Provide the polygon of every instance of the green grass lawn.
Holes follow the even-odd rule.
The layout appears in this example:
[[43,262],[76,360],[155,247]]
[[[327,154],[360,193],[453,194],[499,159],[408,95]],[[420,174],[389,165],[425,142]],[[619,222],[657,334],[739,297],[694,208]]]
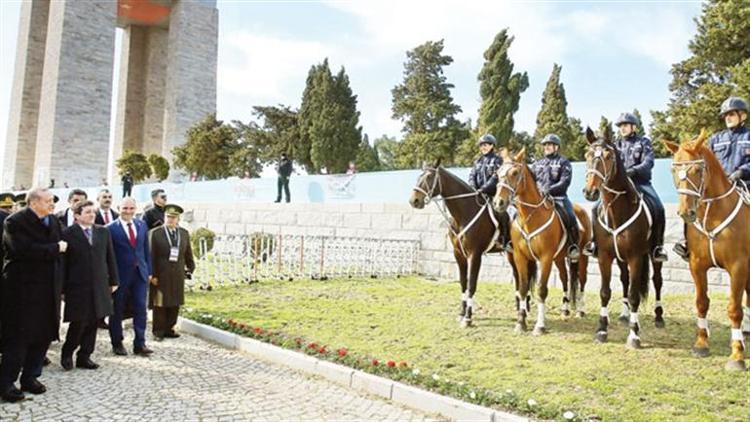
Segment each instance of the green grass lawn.
[[[581,417],[609,420],[750,420],[750,374],[725,372],[724,365],[729,355],[729,328],[726,317],[727,296],[713,295],[709,316],[711,327],[711,357],[701,359],[693,357],[690,352],[695,332],[693,297],[689,295],[666,296],[663,300],[666,310],[667,328],[653,328],[652,303],[641,309],[643,349],[635,351],[624,348],[627,329],[617,324],[619,300],[611,302],[609,344],[593,343],[599,304],[597,291],[587,297],[588,315],[582,319],[563,319],[558,311],[562,293],[553,289],[548,300],[547,333],[544,337],[513,334],[515,315],[512,285],[506,284],[480,284],[477,296],[479,307],[472,328],[460,328],[456,318],[460,296],[459,285],[429,281],[419,278],[395,279],[265,282],[187,294],[186,306],[195,310],[313,340],[332,348],[345,347],[354,353],[407,362],[424,373],[435,373],[444,378],[499,392],[513,390],[525,405],[529,398],[560,415],[570,409]],[[534,306],[528,327],[533,328]]]

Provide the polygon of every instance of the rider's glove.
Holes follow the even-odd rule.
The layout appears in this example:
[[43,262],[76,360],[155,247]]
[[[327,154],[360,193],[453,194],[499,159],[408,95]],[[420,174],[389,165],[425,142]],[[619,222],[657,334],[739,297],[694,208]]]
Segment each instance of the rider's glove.
[[729,176],[729,180],[732,182],[738,182],[742,177],[742,171],[740,170],[738,170],[734,172]]
[[631,178],[633,178],[636,174],[636,170],[634,169],[628,169],[626,172],[627,176]]

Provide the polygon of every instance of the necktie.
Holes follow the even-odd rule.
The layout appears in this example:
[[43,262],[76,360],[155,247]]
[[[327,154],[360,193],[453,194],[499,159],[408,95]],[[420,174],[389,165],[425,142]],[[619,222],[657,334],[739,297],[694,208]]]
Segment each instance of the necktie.
[[110,211],[106,210],[104,212],[104,220],[105,224],[109,224],[110,223],[110,219],[109,212]]
[[131,246],[135,248],[136,246],[136,241],[135,234],[132,227],[132,223],[128,223],[128,228],[129,242]]
[[170,237],[172,244],[176,246],[176,235],[175,231],[170,229],[169,232]]
[[91,228],[86,228],[85,227],[84,232],[90,244],[92,244],[92,235]]

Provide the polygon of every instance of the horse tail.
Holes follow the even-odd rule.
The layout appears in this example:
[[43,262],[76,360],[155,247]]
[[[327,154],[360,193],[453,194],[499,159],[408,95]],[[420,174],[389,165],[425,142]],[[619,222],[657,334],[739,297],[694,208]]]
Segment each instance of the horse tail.
[[538,267],[536,261],[530,260],[528,263],[528,267],[529,284],[528,291],[533,293],[534,286],[537,280],[538,274]]

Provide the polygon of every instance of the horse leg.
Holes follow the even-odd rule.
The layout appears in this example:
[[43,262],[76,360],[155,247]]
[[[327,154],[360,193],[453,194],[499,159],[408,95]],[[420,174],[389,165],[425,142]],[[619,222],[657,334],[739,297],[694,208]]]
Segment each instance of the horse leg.
[[726,369],[734,371],[747,371],[744,359],[745,344],[741,326],[743,317],[742,304],[743,293],[747,286],[750,275],[750,269],[744,262],[736,263],[730,272],[730,277],[731,281],[730,288],[730,299],[728,307],[728,315],[731,322],[731,351],[730,359],[726,365]]
[[624,326],[628,326],[630,319],[630,304],[628,299],[628,295],[630,284],[630,272],[628,266],[626,262],[617,261],[617,264],[620,270],[620,279],[622,287],[622,292],[623,296],[622,301],[622,310],[618,318],[619,323]]
[[517,267],[517,265],[515,261],[514,256],[511,252],[507,252],[506,255],[512,269],[515,293],[515,310],[518,311],[520,305],[519,300],[519,273]]
[[579,291],[576,295],[576,304],[575,309],[576,313],[576,317],[583,318],[585,315],[585,287],[587,280],[588,257],[582,254],[577,264],[575,264],[575,271],[577,271],[577,279],[579,286]]
[[[742,329],[745,340],[746,343],[750,343],[750,279],[746,284],[745,293],[746,305],[743,309],[743,315],[744,313],[743,322],[743,327]],[[750,266],[750,260],[749,263]]]
[[710,301],[708,294],[708,287],[707,268],[699,268],[691,262],[690,267],[696,290],[696,297],[695,302],[697,314],[697,334],[696,341],[692,350],[694,355],[698,357],[705,357],[709,356],[709,344],[708,339],[710,334],[706,317],[709,309]]
[[527,298],[529,289],[529,280],[532,274],[531,273],[534,269],[524,257],[520,254],[515,254],[514,258],[519,275],[518,282],[518,290],[516,291],[517,313],[517,322],[514,329],[515,334],[519,334],[527,330],[526,322],[526,318],[528,311],[528,302]]
[[663,316],[664,312],[663,306],[661,302],[661,292],[663,284],[663,280],[662,271],[663,263],[654,261],[652,259],[652,264],[654,272],[652,279],[655,291],[655,296],[656,296],[654,308],[655,316],[655,324],[656,328],[665,328],[665,321]]
[[649,290],[649,254],[632,258],[629,263],[631,278],[630,286],[628,296],[631,312],[630,314],[629,333],[626,344],[627,347],[633,349],[641,349],[639,313],[639,308],[641,300],[646,298]]
[[599,323],[595,338],[596,342],[603,343],[607,341],[608,333],[608,326],[609,320],[608,307],[611,297],[611,288],[610,284],[611,280],[612,258],[611,256],[604,256],[601,250],[598,259],[601,277],[600,300],[601,306],[600,310]]
[[[538,311],[537,320],[532,334],[536,336],[544,334],[546,330],[545,323],[545,305],[548,294],[548,282],[553,263],[551,259],[547,258],[541,262],[542,270],[538,286],[537,309]],[[563,260],[563,269],[564,267],[564,257]]]
[[468,295],[467,288],[467,260],[457,248],[454,248],[454,257],[456,261],[459,271],[459,280],[461,289],[462,297],[459,315],[458,318],[458,322],[461,323],[465,317],[467,304]]
[[466,312],[461,325],[464,327],[469,327],[472,323],[472,319],[474,311],[474,300],[473,298],[477,288],[479,270],[481,266],[482,254],[481,252],[474,252],[468,258],[468,297],[466,301]]
[[554,263],[558,271],[563,289],[564,294],[562,300],[561,315],[564,317],[569,317],[570,315],[571,297],[575,298],[575,288],[571,282],[569,287],[569,279],[567,271],[567,263],[565,257],[558,257]]

